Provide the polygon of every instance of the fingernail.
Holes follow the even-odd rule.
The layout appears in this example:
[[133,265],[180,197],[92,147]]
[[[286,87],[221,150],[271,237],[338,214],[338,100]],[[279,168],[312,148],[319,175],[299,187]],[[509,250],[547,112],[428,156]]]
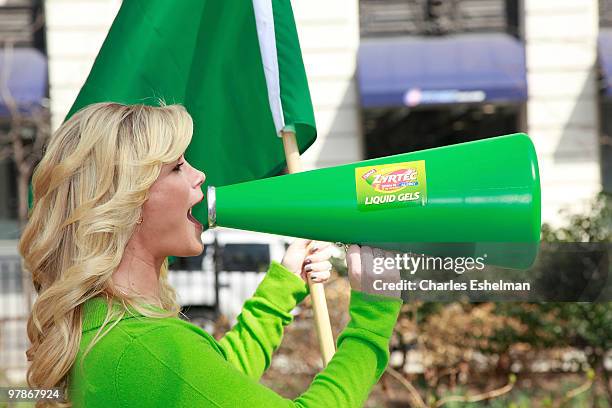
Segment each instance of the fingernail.
[[305,262],[304,260],[304,264],[306,264],[306,265],[311,263],[313,261],[309,258],[306,258]]
[[308,272],[312,271],[312,267],[309,265],[308,264],[305,268],[305,271]]

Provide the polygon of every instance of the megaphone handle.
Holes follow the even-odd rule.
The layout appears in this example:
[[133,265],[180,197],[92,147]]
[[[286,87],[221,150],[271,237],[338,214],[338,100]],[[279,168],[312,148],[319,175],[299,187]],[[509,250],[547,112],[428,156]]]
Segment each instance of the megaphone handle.
[[[309,279],[308,281],[312,303],[314,319],[324,366],[328,364],[335,352],[335,346],[327,305],[323,283],[316,283]],[[286,131],[282,131],[281,133],[288,171],[290,173],[296,173],[302,171],[299,151],[296,140],[295,133]]]

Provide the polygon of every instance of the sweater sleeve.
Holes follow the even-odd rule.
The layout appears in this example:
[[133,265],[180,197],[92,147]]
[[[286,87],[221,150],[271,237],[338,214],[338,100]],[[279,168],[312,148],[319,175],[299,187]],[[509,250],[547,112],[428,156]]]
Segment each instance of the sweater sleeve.
[[388,363],[388,344],[402,301],[370,296],[351,290],[350,314],[351,320],[338,339],[338,350],[326,368],[317,375],[308,389],[295,400],[284,398],[234,367],[215,351],[207,339],[189,330],[177,330],[163,325],[134,339],[125,350],[116,369],[115,380],[119,405],[124,407],[137,406],[164,407],[225,407],[248,406],[252,408],[300,407],[304,408],[325,407],[361,407]]
[[308,390],[295,400],[296,406],[303,407],[362,407],[366,400],[372,388],[378,381],[387,367],[389,360],[389,343],[402,303],[401,299],[394,299],[377,295],[373,295],[351,289],[351,296],[349,310],[350,320],[337,339],[337,351],[325,369],[316,375]]
[[309,288],[306,282],[289,271],[278,262],[273,261],[265,277],[259,285],[252,297],[246,301],[234,327],[218,342],[228,362],[253,379],[258,380],[270,365],[272,354],[279,346],[282,339],[284,326],[288,325],[293,319],[291,312],[295,306],[303,300],[309,292]]

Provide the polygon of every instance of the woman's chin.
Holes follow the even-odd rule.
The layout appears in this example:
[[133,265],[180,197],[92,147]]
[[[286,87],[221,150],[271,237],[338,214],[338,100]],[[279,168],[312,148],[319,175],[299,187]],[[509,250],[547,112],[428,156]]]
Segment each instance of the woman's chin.
[[184,258],[187,257],[192,257],[201,255],[204,249],[204,245],[200,243],[198,247],[198,244],[193,244],[186,248],[184,247],[179,251],[175,251],[175,253],[171,256]]
[[204,249],[204,245],[201,238],[201,234],[198,234],[198,236],[191,240],[196,242],[190,247],[193,249],[193,254],[188,256],[196,256],[200,255],[203,251]]
[[176,237],[175,242],[182,242],[181,248],[172,252],[176,252],[171,256],[180,257],[190,257],[197,256],[201,255],[204,250],[204,245],[202,241],[202,232],[200,228],[199,232],[194,224],[190,222],[187,231],[186,236],[182,239]]

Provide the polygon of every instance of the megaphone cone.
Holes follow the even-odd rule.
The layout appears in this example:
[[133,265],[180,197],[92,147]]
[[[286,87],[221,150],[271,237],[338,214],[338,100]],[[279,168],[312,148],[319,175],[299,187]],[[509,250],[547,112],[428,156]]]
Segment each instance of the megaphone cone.
[[514,134],[460,144],[374,159],[343,165],[225,186],[208,188],[209,227],[219,226],[334,242],[353,243],[406,252],[451,256],[489,255],[486,263],[513,268],[528,268],[536,258],[540,235],[540,185],[536,152],[527,134]]

